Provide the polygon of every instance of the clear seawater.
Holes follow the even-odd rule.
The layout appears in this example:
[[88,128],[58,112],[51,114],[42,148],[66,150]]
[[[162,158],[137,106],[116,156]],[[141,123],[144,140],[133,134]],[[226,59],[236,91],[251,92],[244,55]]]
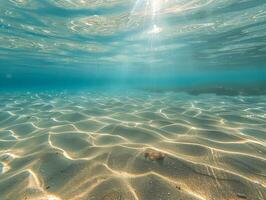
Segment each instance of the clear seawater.
[[266,200],[266,2],[262,0],[80,0],[0,0],[0,200],[204,200]]

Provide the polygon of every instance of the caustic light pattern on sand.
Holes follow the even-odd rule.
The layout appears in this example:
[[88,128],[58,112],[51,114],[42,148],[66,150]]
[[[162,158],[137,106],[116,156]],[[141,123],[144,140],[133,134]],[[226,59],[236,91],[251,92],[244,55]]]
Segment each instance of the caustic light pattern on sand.
[[51,200],[159,200],[193,199],[222,200],[252,199],[261,200],[266,199],[266,157],[266,134],[266,105],[265,96],[257,97],[230,97],[210,95],[193,96],[174,93],[167,93],[163,95],[155,93],[146,93],[130,94],[121,96],[117,95],[91,93],[73,94],[59,93],[48,93],[8,94],[0,97],[0,199],[7,200],[34,199]]

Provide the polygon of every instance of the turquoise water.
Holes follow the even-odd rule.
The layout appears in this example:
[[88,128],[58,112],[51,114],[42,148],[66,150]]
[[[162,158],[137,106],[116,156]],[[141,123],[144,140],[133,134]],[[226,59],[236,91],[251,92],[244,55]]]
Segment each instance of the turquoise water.
[[185,200],[266,200],[266,2],[262,0],[76,0],[0,0],[0,200]]
[[233,0],[195,0],[191,1],[179,0],[138,0],[134,1],[128,0],[93,1],[83,0],[46,0],[42,1],[28,0],[8,0],[1,2],[0,11],[0,64],[1,88],[8,86],[22,86],[29,87],[49,84],[52,88],[56,85],[81,85],[85,86],[118,84],[123,85],[133,85],[160,84],[176,86],[185,85],[193,86],[215,84],[219,85],[239,83],[244,84],[265,84],[265,72],[266,8],[265,1]]

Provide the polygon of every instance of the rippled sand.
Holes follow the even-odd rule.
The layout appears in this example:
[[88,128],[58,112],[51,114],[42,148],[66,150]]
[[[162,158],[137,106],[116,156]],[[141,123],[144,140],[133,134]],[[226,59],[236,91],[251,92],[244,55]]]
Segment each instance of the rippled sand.
[[[72,94],[68,93],[18,93],[2,94],[0,98],[0,200],[34,200],[152,200],[202,199],[229,200],[246,199],[262,200],[266,198],[266,97],[231,97],[208,95],[192,96],[180,93],[158,93],[140,92],[127,94],[81,93]],[[147,152],[164,155],[161,159],[147,157]]]

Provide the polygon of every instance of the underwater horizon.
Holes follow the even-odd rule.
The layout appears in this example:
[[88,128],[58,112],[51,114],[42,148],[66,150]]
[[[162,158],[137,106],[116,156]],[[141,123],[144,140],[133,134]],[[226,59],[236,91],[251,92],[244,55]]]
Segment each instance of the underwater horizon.
[[0,0],[0,200],[266,200],[266,2],[261,0],[62,0]]

